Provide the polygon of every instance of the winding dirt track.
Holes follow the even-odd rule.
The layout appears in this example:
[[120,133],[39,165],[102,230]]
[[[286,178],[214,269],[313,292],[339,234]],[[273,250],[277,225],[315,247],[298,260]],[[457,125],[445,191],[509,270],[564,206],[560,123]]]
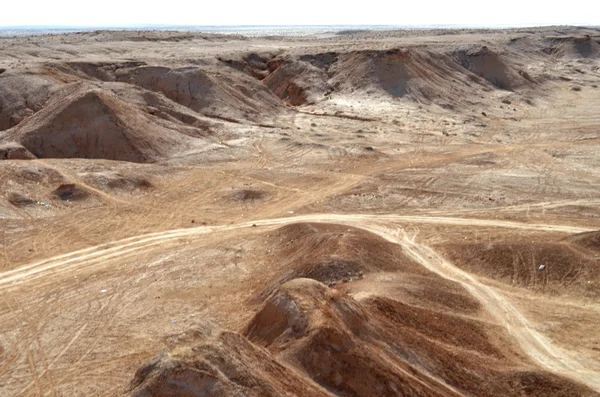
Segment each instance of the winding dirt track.
[[361,228],[364,222],[396,222],[419,223],[506,228],[525,230],[570,233],[579,233],[596,230],[589,228],[544,224],[523,223],[507,221],[463,218],[415,216],[356,214],[310,214],[290,217],[250,221],[232,225],[212,226],[202,226],[191,228],[177,229],[140,235],[87,248],[52,257],[48,259],[19,267],[13,270],[0,273],[0,287],[21,282],[29,282],[50,272],[55,273],[68,271],[98,261],[107,259],[164,243],[165,241],[217,232],[229,231],[254,226],[271,226],[284,225],[299,222],[315,222],[342,223]]
[[573,357],[572,353],[553,345],[551,341],[535,330],[522,313],[495,289],[480,282],[473,276],[450,263],[430,247],[417,243],[405,233],[401,231],[394,233],[384,229],[368,228],[365,229],[387,240],[402,246],[406,254],[429,270],[449,280],[459,283],[486,308],[489,313],[504,327],[530,358],[547,370],[570,378],[582,383],[595,390],[600,392],[600,374],[585,368],[583,364]]
[[414,237],[410,238],[397,223],[420,223],[507,228],[525,230],[570,233],[579,233],[594,230],[587,228],[546,224],[534,224],[494,220],[442,217],[353,214],[310,214],[290,217],[259,220],[230,225],[196,227],[146,234],[91,247],[57,256],[9,271],[0,274],[0,290],[19,284],[26,283],[43,277],[96,266],[109,259],[126,255],[179,239],[258,226],[278,226],[301,222],[321,222],[342,224],[366,230],[402,247],[407,254],[428,269],[447,279],[458,283],[467,289],[510,334],[530,358],[547,370],[570,378],[582,383],[600,393],[600,374],[589,370],[569,352],[555,346],[545,337],[535,330],[522,313],[495,289],[480,282],[477,278],[458,268],[446,260],[431,248],[416,242]]

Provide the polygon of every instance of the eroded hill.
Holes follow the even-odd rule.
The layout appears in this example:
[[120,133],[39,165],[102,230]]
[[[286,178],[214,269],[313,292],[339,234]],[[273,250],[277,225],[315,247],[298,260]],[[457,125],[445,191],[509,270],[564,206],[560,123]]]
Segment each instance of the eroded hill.
[[0,39],[0,351],[0,395],[5,396],[334,396],[594,396],[600,393],[600,343],[598,339],[599,191],[600,32],[591,28],[550,27],[536,29],[330,32],[316,36],[253,38],[173,32],[93,32]]

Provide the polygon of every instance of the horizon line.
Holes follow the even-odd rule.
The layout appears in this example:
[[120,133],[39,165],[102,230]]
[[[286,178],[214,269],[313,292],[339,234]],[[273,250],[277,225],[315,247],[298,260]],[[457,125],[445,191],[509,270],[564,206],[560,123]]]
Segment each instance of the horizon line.
[[287,24],[280,25],[276,24],[267,24],[251,25],[237,24],[229,25],[225,24],[207,25],[156,23],[141,23],[137,24],[97,25],[26,25],[0,26],[0,30],[16,29],[14,30],[29,29],[116,29],[122,28],[127,29],[136,28],[151,27],[174,28],[178,27],[183,28],[274,28],[317,27],[323,28],[356,27],[373,27],[404,28],[487,28],[502,27],[506,28],[549,27],[579,27],[598,28],[600,25],[594,25],[570,23],[560,24],[552,23],[546,24],[542,23],[500,24],[295,24],[291,25]]

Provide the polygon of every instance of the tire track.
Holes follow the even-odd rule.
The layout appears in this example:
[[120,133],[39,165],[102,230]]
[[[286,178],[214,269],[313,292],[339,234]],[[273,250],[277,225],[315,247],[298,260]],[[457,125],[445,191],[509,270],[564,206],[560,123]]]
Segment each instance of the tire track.
[[175,229],[170,231],[151,233],[102,244],[60,255],[44,260],[20,267],[16,269],[0,273],[0,287],[8,285],[30,281],[42,277],[46,274],[54,274],[75,269],[87,263],[102,261],[140,250],[163,244],[168,241],[211,233],[229,231],[254,226],[271,226],[282,225],[299,222],[332,222],[347,223],[353,225],[368,222],[397,222],[454,225],[509,228],[523,230],[558,232],[567,233],[578,233],[596,230],[589,228],[544,224],[522,223],[510,221],[444,217],[383,215],[361,214],[309,214],[290,217],[250,221],[240,223],[232,225],[212,226],[200,226],[193,228]]
[[600,392],[600,374],[587,368],[568,351],[553,345],[550,340],[535,330],[531,323],[526,319],[524,315],[495,289],[482,283],[475,277],[455,266],[429,247],[417,243],[405,233],[391,233],[382,228],[371,228],[365,229],[391,242],[402,246],[406,254],[429,270],[448,280],[458,283],[462,286],[484,306],[487,310],[508,332],[530,358],[539,365],[547,370],[572,379]]
[[[566,350],[553,346],[549,340],[535,330],[523,314],[495,289],[480,282],[474,277],[451,264],[429,247],[417,243],[406,235],[402,236],[381,224],[389,223],[425,223],[509,228],[522,230],[545,231],[568,233],[577,233],[592,230],[588,228],[546,224],[534,224],[495,220],[443,217],[355,214],[309,214],[291,217],[268,219],[212,227],[204,226],[194,228],[180,229],[137,236],[92,247],[57,256],[0,274],[0,288],[28,282],[48,275],[52,275],[99,264],[105,264],[108,259],[118,258],[157,246],[164,250],[165,243],[179,239],[258,226],[278,226],[301,222],[313,222],[336,223],[356,227],[375,234],[402,247],[406,254],[428,269],[447,279],[458,283],[468,290],[509,333],[532,360],[549,371],[569,377],[600,392],[600,375],[587,369]],[[41,374],[35,371],[33,380],[26,388],[43,387],[39,382],[49,369],[45,367]],[[105,323],[110,327],[114,316]],[[78,360],[80,361],[88,354],[89,350]],[[53,361],[49,367],[55,366]]]

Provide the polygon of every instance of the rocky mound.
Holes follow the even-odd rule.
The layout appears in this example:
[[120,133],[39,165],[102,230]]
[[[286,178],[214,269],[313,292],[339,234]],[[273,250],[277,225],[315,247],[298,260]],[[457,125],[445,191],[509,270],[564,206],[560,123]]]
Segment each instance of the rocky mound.
[[374,297],[360,302],[313,279],[294,279],[284,284],[271,294],[240,334],[218,330],[214,327],[202,327],[169,339],[170,351],[161,354],[138,369],[131,385],[131,395],[136,397],[163,396],[272,396],[289,395],[332,396],[396,395],[415,396],[497,395],[514,396],[593,396],[588,389],[565,379],[538,370],[523,360],[503,335],[502,328],[472,319],[415,307],[387,298]]
[[283,60],[277,60],[274,68],[275,70],[264,79],[264,82],[271,91],[285,102],[293,106],[297,106],[314,103],[323,99],[326,95],[332,91],[327,83],[328,77],[324,70],[305,61],[301,60],[288,58]]
[[8,131],[5,140],[16,141],[36,156],[42,158],[92,158],[139,162],[151,162],[175,153],[180,153],[202,143],[187,136],[189,132],[177,125],[158,119],[119,99],[109,92],[93,87],[79,85],[62,91],[40,111],[16,127]]
[[317,383],[339,396],[387,395],[436,396],[454,395],[452,389],[409,364],[408,360],[412,353],[406,346],[400,346],[402,339],[396,339],[397,344],[389,345],[379,326],[367,308],[353,299],[312,279],[296,279],[284,284],[267,299],[263,307],[245,328],[244,333],[252,342],[266,347],[281,360],[308,374]]
[[159,355],[138,370],[131,385],[131,395],[137,397],[157,397],[161,396],[178,397],[201,396],[254,396],[258,397],[267,396],[277,397],[285,395],[310,396],[331,396],[331,394],[308,382],[295,372],[277,362],[267,351],[251,343],[241,335],[230,332],[213,331],[210,335],[197,334],[195,341],[186,346],[176,347],[173,351]]
[[345,226],[315,223],[298,223],[285,226],[277,230],[271,237],[271,245],[279,250],[278,258],[285,258],[276,265],[278,270],[274,271],[272,280],[260,296],[261,301],[265,298],[274,290],[287,281],[297,278],[310,278],[328,284],[360,279],[365,275],[370,273],[388,271],[399,271],[407,274],[418,275],[424,275],[428,273],[422,267],[406,257],[400,247],[363,230]]
[[501,332],[476,321],[411,306],[386,298],[374,298],[359,302],[314,280],[308,279],[295,279],[283,285],[271,295],[242,333],[251,341],[265,347],[280,361],[309,375],[312,380],[337,396],[390,395],[429,396],[482,395],[502,394],[508,396],[560,394],[564,395],[591,394],[588,390],[562,378],[534,370],[521,361],[504,341]]
[[337,61],[337,53],[330,52],[321,54],[294,56],[290,55],[278,56],[271,54],[261,54],[252,53],[242,57],[228,59],[224,58],[218,58],[224,64],[241,71],[261,81],[278,97],[288,105],[297,106],[316,103],[330,94],[333,90],[326,81],[331,77],[328,73],[329,67]]
[[[306,279],[296,279],[282,285],[280,289],[268,299],[263,308],[245,329],[244,334],[253,342],[266,347],[273,353],[279,353],[282,359],[306,373],[317,383],[339,396],[390,395],[435,396],[450,395],[449,391],[439,391],[429,383],[425,376],[410,370],[407,365],[398,360],[394,363],[387,362],[375,348],[367,342],[377,339],[376,331],[370,323],[368,313],[354,300],[342,296],[337,292],[314,280]],[[409,376],[403,373],[405,371],[414,372]]]
[[262,80],[268,76],[275,68],[274,63],[272,62],[275,57],[273,54],[265,54],[263,55],[255,53],[250,53],[233,58],[229,58],[219,57],[218,60],[227,65],[245,73],[259,80]]

